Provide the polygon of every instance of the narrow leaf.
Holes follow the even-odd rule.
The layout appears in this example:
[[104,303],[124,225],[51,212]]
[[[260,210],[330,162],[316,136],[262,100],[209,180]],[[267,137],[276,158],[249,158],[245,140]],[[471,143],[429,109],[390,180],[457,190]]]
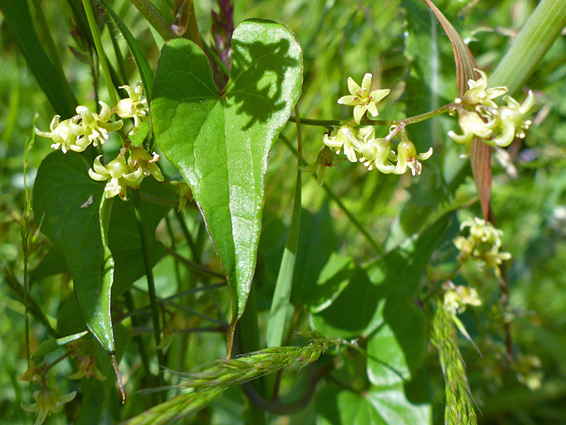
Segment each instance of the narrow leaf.
[[235,30],[232,41],[232,66],[231,76],[224,93],[218,93],[206,55],[196,44],[184,39],[171,40],[163,49],[155,80],[153,102],[153,122],[157,142],[168,159],[178,168],[189,185],[207,224],[208,230],[227,275],[232,299],[232,313],[231,328],[228,339],[228,354],[231,350],[234,327],[244,311],[255,267],[263,207],[265,176],[271,146],[285,125],[300,94],[302,83],[302,52],[294,34],[285,26],[268,21],[250,20],[242,23]]
[[100,0],[101,3],[105,10],[109,13],[124,37],[139,71],[143,86],[145,95],[150,105],[152,91],[151,91],[154,75],[152,70],[145,56],[142,52],[136,40],[123,22],[105,0]]
[[[468,90],[467,82],[471,79],[476,81],[477,77],[474,69],[478,67],[469,49],[459,34],[438,8],[433,4],[431,0],[424,0],[431,9],[441,24],[452,43],[457,73],[457,79],[458,95],[461,96]],[[491,179],[491,148],[478,139],[475,139],[472,143],[472,149],[470,156],[473,174],[481,204],[483,216],[487,220],[490,213]]]
[[22,52],[31,70],[56,112],[64,118],[69,118],[75,114],[76,101],[69,85],[60,69],[54,64],[45,51],[38,37],[29,9],[27,0],[0,0],[0,9],[8,26],[13,33]]
[[56,339],[51,339],[43,341],[41,343],[32,355],[32,357],[40,357],[50,353],[67,344],[80,338],[89,332],[85,330],[85,331],[64,337]]

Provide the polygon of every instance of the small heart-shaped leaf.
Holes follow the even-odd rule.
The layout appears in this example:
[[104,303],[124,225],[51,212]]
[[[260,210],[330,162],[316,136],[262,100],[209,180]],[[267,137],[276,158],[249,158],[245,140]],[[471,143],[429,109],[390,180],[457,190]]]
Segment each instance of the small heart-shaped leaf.
[[288,120],[301,92],[302,82],[302,51],[293,33],[283,25],[267,21],[249,20],[240,24],[234,32],[232,40],[232,62],[230,79],[223,93],[217,91],[207,57],[197,45],[185,39],[172,40],[163,49],[155,79],[153,99],[153,122],[156,139],[165,156],[178,168],[189,185],[206,222],[208,230],[224,268],[230,288],[232,303],[232,318],[228,341],[228,354],[230,354],[234,327],[244,310],[255,268],[264,199],[265,176],[271,147]]

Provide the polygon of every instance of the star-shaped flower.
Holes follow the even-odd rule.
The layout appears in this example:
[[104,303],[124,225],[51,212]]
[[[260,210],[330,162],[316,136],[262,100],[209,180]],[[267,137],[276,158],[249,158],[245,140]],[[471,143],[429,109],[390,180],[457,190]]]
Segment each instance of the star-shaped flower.
[[337,130],[333,131],[331,135],[325,134],[323,138],[323,143],[330,148],[335,150],[338,155],[343,147],[344,153],[351,162],[358,162],[358,151],[360,150],[362,142],[358,139],[356,130],[351,125],[344,125]]
[[404,174],[409,167],[413,176],[422,174],[422,165],[419,160],[423,161],[429,159],[433,152],[432,146],[427,152],[421,153],[417,153],[416,149],[413,143],[406,138],[403,138],[398,146],[398,154],[397,165],[394,172],[396,174]]
[[130,169],[124,160],[124,155],[120,154],[115,159],[109,162],[107,166],[102,166],[100,159],[103,155],[99,155],[94,161],[93,168],[89,169],[89,176],[93,179],[99,181],[104,181],[109,180],[105,188],[105,198],[111,198],[118,195],[124,200],[127,200],[127,186],[138,188],[144,177],[142,168],[140,167],[135,170]]
[[52,139],[53,143],[51,146],[53,149],[57,149],[61,148],[62,152],[66,153],[70,150],[81,152],[85,150],[88,145],[77,144],[77,139],[84,134],[84,129],[78,123],[80,116],[75,116],[60,122],[60,115],[56,115],[53,119],[50,125],[50,132],[44,132],[36,128],[35,129],[35,133],[39,136]]
[[141,128],[141,120],[145,118],[147,114],[146,107],[147,100],[141,98],[143,93],[141,83],[138,82],[134,90],[128,85],[121,86],[119,87],[127,91],[129,98],[121,99],[114,108],[114,112],[122,118],[134,118],[134,126],[128,135],[134,135]]
[[152,175],[157,181],[162,182],[164,178],[157,163],[161,157],[153,151],[153,155],[150,155],[145,149],[140,147],[132,146],[131,149],[130,157],[128,160],[128,165],[132,171],[136,169],[136,168],[140,167],[143,171],[144,176]]
[[480,79],[475,81],[470,79],[468,83],[469,90],[464,95],[461,100],[465,105],[482,105],[494,108],[498,106],[491,100],[504,94],[508,91],[507,87],[503,86],[491,88],[487,88],[488,83],[486,74],[482,70],[476,69],[474,70],[480,74]]
[[363,116],[367,111],[374,117],[378,116],[377,104],[390,93],[390,89],[383,89],[371,91],[371,86],[372,74],[366,73],[363,78],[361,88],[352,78],[348,78],[348,87],[351,95],[341,97],[338,101],[339,104],[354,106],[354,119],[357,124],[359,124]]
[[466,153],[469,154],[471,147],[472,140],[477,137],[487,140],[492,134],[492,129],[497,123],[492,120],[485,121],[478,113],[465,110],[459,112],[458,122],[463,133],[462,135],[457,134],[453,131],[448,131],[448,136],[458,143],[465,144],[466,146]]
[[55,384],[53,388],[51,388],[43,381],[41,390],[35,391],[33,395],[36,402],[29,405],[21,404],[21,407],[28,412],[38,412],[38,416],[34,424],[35,425],[39,425],[43,424],[46,418],[53,413],[58,413],[62,411],[64,405],[74,399],[76,392],[76,390],[68,394],[60,396],[57,393],[57,388]]
[[76,143],[80,146],[84,146],[86,148],[91,142],[95,146],[102,144],[108,139],[109,132],[113,132],[118,130],[122,127],[123,123],[121,120],[110,122],[109,121],[112,116],[112,112],[109,106],[100,100],[101,110],[100,114],[91,112],[86,106],[80,105],[76,108],[77,113],[81,118],[80,124],[83,129],[83,133],[82,137],[78,139]]
[[501,130],[498,136],[486,141],[486,143],[493,146],[506,147],[517,137],[522,139],[526,136],[525,131],[532,125],[532,120],[525,120],[525,116],[530,110],[534,104],[534,95],[532,91],[529,91],[527,97],[521,105],[513,98],[509,96],[503,97],[508,106],[499,107],[495,113],[495,119],[499,127],[493,131]]

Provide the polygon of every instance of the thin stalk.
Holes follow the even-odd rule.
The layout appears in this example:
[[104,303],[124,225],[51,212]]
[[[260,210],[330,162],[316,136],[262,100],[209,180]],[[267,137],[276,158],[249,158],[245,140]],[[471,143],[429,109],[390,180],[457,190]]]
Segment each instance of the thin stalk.
[[[23,264],[24,268],[23,272],[24,282],[24,301],[25,313],[24,317],[26,357],[29,368],[30,362],[30,356],[29,315],[28,298],[30,289],[28,268],[29,262],[29,256],[31,249],[32,237],[30,237],[30,227],[31,205],[30,197],[27,185],[27,177],[28,155],[34,144],[35,140],[35,133],[32,133],[32,137],[27,139],[25,145],[23,167],[23,174],[25,201],[24,211],[22,215],[21,224],[22,249],[23,253]],[[33,125],[36,126],[37,117],[36,115]]]
[[167,41],[178,37],[173,30],[153,6],[149,0],[131,0],[131,2],[142,14],[145,18],[155,29],[159,33],[163,39]]
[[28,310],[45,328],[50,335],[54,338],[60,338],[61,336],[56,329],[52,327],[47,317],[40,308],[36,301],[32,297],[28,295],[27,300],[26,299],[25,291],[23,285],[19,283],[15,276],[7,268],[3,268],[3,273],[4,281],[14,293],[18,299],[24,306],[27,304]]
[[[136,190],[134,193],[134,206],[135,214],[138,225],[143,257],[145,270],[148,286],[148,292],[150,300],[152,322],[154,331],[154,335],[156,346],[159,346],[161,342],[161,334],[159,316],[156,297],[154,279],[150,259],[148,245],[145,232],[142,221],[140,209],[140,199],[139,194]],[[162,351],[157,348],[157,353],[159,364],[165,367],[165,360]]]
[[[144,370],[147,377],[152,377],[149,367],[149,362],[147,353],[144,342],[141,337],[135,335],[134,340],[138,347]],[[125,296],[126,304],[128,309],[128,313],[132,313],[136,311],[134,301],[130,290],[125,292]],[[140,325],[135,314],[129,314],[128,317],[130,316],[133,327],[136,328]],[[161,385],[158,382],[157,385]]]
[[119,34],[119,31],[113,19],[108,13],[104,13],[103,15],[108,28],[116,59],[118,65],[118,69],[122,84],[121,85],[128,83],[126,68],[124,59],[118,43],[117,37],[114,36],[114,34]]
[[[171,221],[168,215],[166,215],[165,218],[166,227],[171,240],[171,249],[175,251],[176,251],[176,245],[175,238],[173,230],[171,223]],[[178,261],[174,261],[174,265],[175,275],[178,291],[182,291],[181,284],[181,279],[179,266]]]
[[92,34],[99,61],[102,69],[110,99],[112,105],[117,105],[117,100],[116,92],[115,90],[106,56],[103,49],[98,29],[90,1],[91,0],[82,0],[83,5],[87,18],[90,30]]
[[177,219],[182,231],[184,236],[191,251],[193,261],[200,264],[200,256],[198,255],[198,251],[194,241],[190,234],[183,215],[182,211],[175,209],[174,213],[175,213]]
[[227,278],[223,274],[210,270],[200,265],[185,258],[181,255],[175,251],[168,247],[165,247],[166,252],[185,265],[195,271],[203,275],[211,276],[220,279],[224,280]]
[[213,60],[216,65],[217,65],[219,70],[228,77],[229,77],[230,72],[227,66],[207,43],[203,43],[202,47],[205,52],[209,58]]
[[[406,126],[424,121],[431,118],[448,112],[457,105],[454,103],[450,103],[432,111],[429,111],[415,116],[400,120],[373,120],[366,118],[361,120],[360,125],[385,126]],[[329,128],[340,126],[352,123],[352,120],[334,120],[310,119],[301,117],[300,119],[302,124],[314,126],[319,126]],[[291,115],[289,122],[293,121],[297,118]]]
[[268,347],[280,347],[283,341],[283,336],[287,321],[287,311],[290,305],[290,301],[299,239],[301,211],[301,172],[300,167],[302,163],[302,154],[299,107],[295,106],[297,130],[297,168],[295,193],[291,223],[277,279],[270,312],[267,325],[267,335],[266,342]]
[[194,2],[193,0],[188,0],[189,6],[188,16],[189,18],[189,26],[188,30],[189,34],[189,39],[195,43],[203,49],[203,44],[200,35],[195,11]]
[[[384,252],[383,248],[375,241],[369,233],[347,208],[340,199],[327,184],[324,184],[323,187],[330,198],[335,202],[348,218],[351,222],[366,239],[370,244],[379,254],[383,254]],[[297,155],[297,151],[287,138],[281,134],[280,137],[294,155]],[[302,161],[303,166],[307,165],[307,162]],[[313,178],[317,179],[316,178],[313,174]]]

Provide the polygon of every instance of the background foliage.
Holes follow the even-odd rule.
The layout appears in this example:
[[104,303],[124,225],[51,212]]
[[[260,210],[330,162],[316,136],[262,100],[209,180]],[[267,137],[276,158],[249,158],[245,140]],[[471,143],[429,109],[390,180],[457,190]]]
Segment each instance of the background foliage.
[[[444,384],[437,353],[430,343],[431,313],[427,296],[456,264],[457,252],[452,243],[464,218],[482,215],[468,161],[459,158],[463,148],[451,142],[445,133],[456,126],[451,117],[439,117],[408,130],[420,153],[432,146],[435,152],[419,177],[383,175],[343,161],[328,172],[326,191],[307,172],[302,174],[301,222],[285,345],[305,342],[287,331],[315,328],[328,338],[357,339],[357,347],[331,348],[315,365],[254,381],[252,390],[269,400],[274,382],[279,382],[281,405],[288,405],[310,394],[300,409],[275,413],[272,407],[247,402],[251,385],[230,387],[194,418],[194,423],[399,424],[443,422]],[[494,155],[492,205],[506,250],[514,256],[509,265],[510,309],[502,309],[499,285],[493,274],[468,263],[454,282],[477,287],[484,304],[459,316],[482,355],[462,337],[459,341],[480,423],[565,423],[566,372],[563,359],[566,346],[563,264],[566,260],[566,185],[562,170],[566,161],[566,38],[557,39],[527,82],[513,95],[522,101],[528,88],[537,94],[537,111],[526,140],[509,147],[509,159]],[[79,394],[51,423],[121,422],[179,393],[178,389],[141,395],[138,390],[179,382],[175,373],[159,373],[158,364],[182,373],[225,356],[231,301],[220,266],[198,209],[191,202],[181,214],[170,207],[178,201],[175,192],[150,180],[142,185],[142,221],[148,236],[164,340],[162,350],[155,350],[144,266],[138,255],[141,247],[133,206],[115,199],[108,243],[117,264],[112,295],[112,317],[116,350],[128,399],[122,406],[111,363],[96,342],[97,364],[107,380],[68,380],[77,367],[74,360],[61,362],[50,373],[62,393],[78,390]],[[16,378],[27,369],[24,309],[21,288],[25,273],[20,229],[26,203],[23,168],[26,140],[31,137],[36,112],[38,128],[46,129],[54,113],[72,115],[76,104],[94,105],[99,98],[108,101],[102,77],[94,89],[88,49],[72,38],[69,18],[85,29],[80,1],[36,2],[1,2],[0,121],[0,173],[1,185],[0,262],[3,272],[0,293],[0,423],[29,423],[33,417],[19,407],[32,399],[29,387]],[[299,103],[301,116],[310,118],[347,119],[352,111],[335,103],[345,92],[348,75],[359,81],[365,72],[372,72],[376,86],[391,88],[392,94],[382,103],[380,119],[398,119],[430,110],[452,101],[457,96],[455,67],[450,42],[425,5],[410,1],[288,1],[275,8],[272,1],[238,1],[234,11],[234,24],[253,17],[284,23],[295,33],[303,50],[303,88]],[[267,171],[262,230],[251,297],[236,334],[236,353],[252,352],[266,347],[266,327],[293,210],[296,161],[292,147],[296,145],[296,126],[288,124],[273,146]],[[30,299],[35,303],[30,319],[29,344],[32,353],[42,341],[86,330],[76,302],[68,267],[60,253],[66,244],[49,233],[52,222],[42,220],[38,210],[53,209],[52,220],[61,219],[70,232],[89,230],[66,220],[59,204],[40,203],[51,185],[44,188],[34,186],[34,209],[29,226],[34,238],[29,260]],[[437,1],[437,5],[462,35],[481,68],[491,75],[536,6],[536,1]],[[108,2],[136,40],[151,69],[155,70],[163,40],[129,1]],[[111,37],[102,14],[97,15],[105,50],[110,53],[117,42],[123,62],[110,55],[112,68],[122,70],[132,86],[140,77],[123,36]],[[27,183],[30,191],[40,165],[55,159],[45,139],[37,138],[27,157]],[[323,131],[320,127],[302,126],[303,158],[312,163],[320,149]],[[197,19],[203,43],[212,43],[210,10],[219,8],[213,1],[195,2]],[[52,61],[54,69],[35,71],[26,64],[30,56],[41,62],[40,47]],[[513,349],[512,359],[507,356],[502,327],[510,321]],[[172,1],[155,0],[155,7],[172,23]],[[181,178],[176,168],[163,159],[160,163],[169,178]],[[66,155],[70,167],[89,167],[80,157]],[[11,25],[15,22],[29,30],[23,42]],[[82,197],[101,196],[101,186],[93,184]],[[66,351],[60,348],[45,355],[48,364]],[[161,207],[148,201],[152,195],[170,201]],[[104,147],[116,153],[120,145],[116,141]],[[198,267],[186,267],[179,255]],[[30,6],[29,20],[21,8]],[[56,169],[47,175],[57,182]]]

